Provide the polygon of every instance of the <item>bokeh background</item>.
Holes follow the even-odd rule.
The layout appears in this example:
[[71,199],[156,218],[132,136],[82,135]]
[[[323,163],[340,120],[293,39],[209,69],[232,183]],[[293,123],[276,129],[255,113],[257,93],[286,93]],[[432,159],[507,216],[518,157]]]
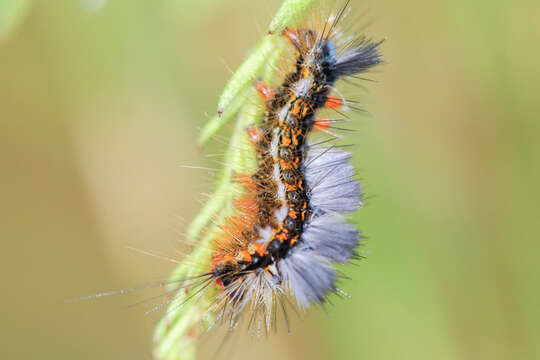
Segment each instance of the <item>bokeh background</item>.
[[[179,258],[184,229],[212,188],[214,172],[184,166],[219,167],[218,158],[207,156],[221,152],[225,146],[217,140],[208,152],[197,153],[195,141],[200,126],[214,113],[218,96],[230,75],[262,33],[280,1],[257,0],[185,1],[102,0],[64,1],[1,0],[0,7],[0,150],[1,288],[0,354],[6,359],[151,359],[151,331],[161,314],[143,315],[149,305],[128,306],[150,295],[146,292],[92,301],[65,303],[66,299],[112,289],[125,288],[166,278],[175,264],[136,252],[132,248]],[[355,118],[358,132],[351,135],[356,163],[370,199],[355,218],[369,240],[363,250],[369,253],[366,260],[344,269],[353,279],[342,286],[352,297],[294,322],[292,336],[283,331],[269,339],[238,338],[217,352],[221,358],[262,359],[540,359],[539,185],[540,2],[534,0],[506,1],[352,0],[353,7],[373,21],[366,31],[377,38],[389,37],[383,48],[387,64],[374,74],[367,93],[358,94],[372,116]],[[210,336],[202,340],[202,358],[212,358],[221,338]]]

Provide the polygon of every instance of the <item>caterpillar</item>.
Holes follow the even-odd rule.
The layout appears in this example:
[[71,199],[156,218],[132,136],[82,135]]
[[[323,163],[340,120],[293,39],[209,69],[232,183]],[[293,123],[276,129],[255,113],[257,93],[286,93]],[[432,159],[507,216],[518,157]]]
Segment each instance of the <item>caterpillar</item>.
[[[262,103],[261,118],[242,129],[250,140],[250,150],[255,156],[255,166],[252,172],[234,174],[234,182],[243,188],[242,194],[233,200],[235,212],[218,223],[219,231],[209,231],[187,260],[203,258],[203,269],[185,261],[180,263],[169,280],[148,285],[142,288],[166,286],[168,299],[150,310],[168,307],[154,334],[154,356],[159,359],[191,358],[194,354],[193,341],[200,333],[194,325],[202,323],[207,330],[219,323],[226,323],[232,331],[247,317],[248,327],[257,323],[257,330],[263,328],[268,331],[275,322],[278,312],[282,313],[289,328],[287,307],[296,305],[302,309],[325,302],[331,294],[340,294],[337,284],[339,277],[335,266],[357,258],[356,248],[359,244],[359,231],[345,219],[347,215],[362,206],[360,183],[355,179],[350,153],[326,141],[314,142],[311,136],[316,131],[331,132],[337,119],[321,117],[322,109],[330,109],[341,115],[349,108],[354,109],[335,87],[340,79],[355,79],[382,63],[381,42],[344,29],[342,21],[349,13],[349,0],[342,7],[319,21],[317,15],[308,21],[300,21],[268,36],[281,36],[290,45],[292,66],[285,71],[278,86],[272,87],[259,80],[254,82],[257,98],[252,101]],[[96,294],[80,300],[130,292],[138,288]],[[309,3],[303,0],[288,0],[284,3]],[[218,115],[224,118],[227,114],[219,108]],[[211,250],[205,247],[210,236]],[[202,228],[197,218],[193,223]]]
[[360,185],[353,177],[350,153],[332,146],[318,146],[309,142],[309,136],[313,131],[329,129],[333,120],[317,117],[321,108],[340,109],[345,101],[341,97],[332,95],[336,81],[366,72],[382,62],[379,43],[359,35],[346,37],[339,29],[340,21],[348,8],[348,2],[318,30],[313,23],[285,29],[282,35],[289,41],[295,52],[294,70],[286,74],[280,86],[272,88],[258,80],[255,86],[264,102],[264,115],[261,123],[247,129],[257,156],[257,170],[252,174],[237,174],[234,179],[245,186],[245,194],[235,202],[237,214],[227,219],[220,235],[215,238],[211,266],[208,276],[219,289],[220,293],[209,309],[220,319],[227,318],[231,328],[237,327],[244,311],[249,307],[251,321],[262,318],[267,329],[279,308],[284,308],[284,297],[292,296],[300,308],[324,302],[328,295],[339,291],[336,286],[337,275],[334,265],[344,263],[357,256],[355,249],[359,243],[359,232],[343,216],[361,207]]

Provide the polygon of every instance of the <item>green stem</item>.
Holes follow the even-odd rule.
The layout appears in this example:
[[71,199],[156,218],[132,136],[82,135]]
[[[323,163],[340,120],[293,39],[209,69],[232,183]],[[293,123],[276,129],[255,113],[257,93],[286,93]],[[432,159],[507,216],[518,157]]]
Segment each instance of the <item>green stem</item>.
[[[262,105],[256,103],[260,97],[251,85],[258,75],[267,83],[272,83],[276,66],[287,44],[281,35],[282,30],[301,17],[314,0],[285,0],[268,28],[268,32],[249,56],[233,75],[225,87],[218,103],[219,113],[204,126],[199,137],[199,143],[201,147],[228,122],[234,119],[236,121],[224,159],[224,166],[217,178],[215,192],[189,226],[186,233],[189,241],[196,244],[191,254],[176,267],[170,277],[171,284],[168,290],[174,291],[183,280],[208,271],[212,254],[213,239],[221,235],[221,227],[235,211],[233,202],[244,190],[242,186],[233,181],[234,174],[252,174],[256,168],[256,156],[246,131],[248,127],[257,123],[262,117]],[[194,360],[196,356],[195,343],[198,337],[214,319],[208,310],[212,297],[216,297],[216,292],[211,287],[201,295],[190,299],[185,288],[179,289],[168,306],[166,312],[156,327],[154,334],[154,358],[161,360]]]

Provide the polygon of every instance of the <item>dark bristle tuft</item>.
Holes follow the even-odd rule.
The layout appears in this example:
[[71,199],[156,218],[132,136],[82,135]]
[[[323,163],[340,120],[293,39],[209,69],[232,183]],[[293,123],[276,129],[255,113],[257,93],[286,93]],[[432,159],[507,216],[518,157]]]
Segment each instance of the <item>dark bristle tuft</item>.
[[335,77],[354,75],[366,72],[378,64],[382,63],[382,55],[378,48],[381,42],[374,42],[367,40],[365,40],[355,47],[350,49],[343,54],[337,57],[333,67],[331,70]]

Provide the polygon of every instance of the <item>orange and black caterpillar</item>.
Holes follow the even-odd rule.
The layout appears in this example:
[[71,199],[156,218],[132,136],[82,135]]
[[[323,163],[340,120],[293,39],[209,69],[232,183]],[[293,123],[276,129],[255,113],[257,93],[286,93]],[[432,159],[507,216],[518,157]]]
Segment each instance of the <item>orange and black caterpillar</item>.
[[[192,342],[199,332],[192,325],[201,323],[209,329],[219,322],[226,322],[231,330],[239,324],[244,314],[248,316],[248,327],[269,330],[280,310],[288,326],[287,308],[291,297],[302,308],[325,301],[329,294],[340,292],[336,287],[337,273],[333,265],[346,263],[356,256],[355,250],[359,243],[359,231],[345,220],[344,215],[362,206],[360,185],[353,177],[354,172],[349,153],[333,146],[319,146],[329,141],[314,143],[308,138],[314,130],[323,130],[331,134],[332,123],[341,120],[320,118],[320,109],[333,109],[339,114],[352,107],[336,90],[335,82],[343,78],[354,78],[381,63],[380,43],[358,35],[341,33],[339,23],[348,10],[348,1],[345,6],[318,25],[316,21],[283,30],[283,36],[289,40],[295,53],[293,70],[284,76],[280,86],[270,88],[258,81],[256,88],[264,100],[264,115],[259,123],[247,129],[257,160],[256,170],[250,174],[235,174],[235,181],[244,185],[243,195],[235,201],[236,215],[219,221],[222,231],[218,234],[212,227],[190,259],[179,266],[169,281],[164,281],[137,288],[101,293],[77,299],[88,299],[131,292],[150,287],[167,287],[166,301],[152,308],[149,312],[168,306],[168,311],[157,326],[154,337],[156,358],[164,359],[178,353],[192,355]],[[214,236],[212,250],[205,247],[210,236]],[[251,123],[254,118],[240,120],[240,115],[237,124]],[[225,185],[230,185],[228,172]],[[231,145],[227,154],[236,149]]]
[[361,206],[360,185],[353,178],[353,169],[349,161],[351,154],[333,147],[322,147],[309,144],[308,137],[312,130],[330,128],[331,120],[317,118],[317,111],[324,107],[336,109],[343,104],[342,98],[330,95],[337,79],[363,73],[382,61],[377,43],[363,37],[344,38],[336,27],[346,8],[342,8],[332,22],[319,31],[309,27],[300,27],[295,30],[285,29],[284,34],[295,48],[295,70],[285,76],[282,85],[272,90],[260,82],[255,85],[264,99],[264,117],[260,125],[249,130],[257,156],[258,169],[253,175],[239,175],[235,178],[246,186],[246,194],[235,203],[239,215],[228,219],[223,227],[224,235],[217,239],[210,274],[222,290],[211,310],[218,313],[218,319],[229,318],[231,327],[236,326],[247,305],[252,309],[251,319],[261,316],[268,327],[278,304],[283,308],[283,296],[292,295],[301,308],[324,301],[327,295],[336,291],[336,272],[332,264],[346,262],[355,255],[359,232],[342,217]]

